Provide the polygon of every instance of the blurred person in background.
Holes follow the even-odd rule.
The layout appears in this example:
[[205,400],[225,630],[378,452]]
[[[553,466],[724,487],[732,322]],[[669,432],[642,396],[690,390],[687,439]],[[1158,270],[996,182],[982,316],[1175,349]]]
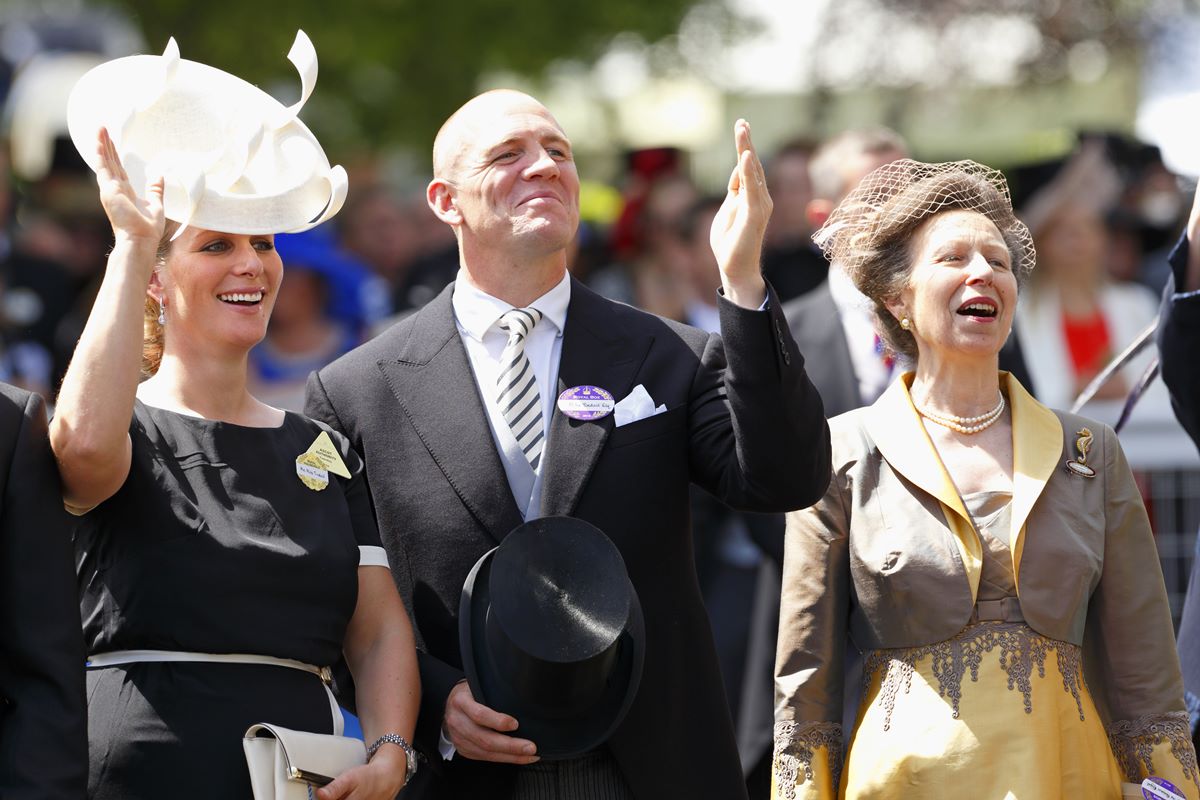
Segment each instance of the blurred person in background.
[[686,317],[689,298],[693,298],[690,248],[682,233],[685,217],[699,197],[699,192],[690,178],[682,174],[673,174],[654,181],[648,191],[637,222],[639,248],[629,261],[634,291],[634,305],[650,313],[680,321]]
[[[783,306],[793,335],[806,355],[806,366],[823,399],[826,414],[829,418],[875,401],[890,382],[896,369],[895,356],[887,352],[877,332],[872,302],[858,291],[844,269],[836,263],[829,265],[820,249],[810,241],[809,246],[825,266],[823,279],[813,290]],[[907,157],[907,145],[896,132],[883,128],[849,130],[833,136],[818,147],[810,165],[814,197],[807,207],[808,220],[815,230],[824,224],[835,207],[869,174],[882,165]]]
[[[49,392],[60,380],[93,298],[101,261],[95,256],[106,248],[103,216],[87,169],[68,140],[58,139],[49,144],[47,172],[33,180],[9,172],[7,154],[0,153],[4,187],[0,192],[0,268],[0,280],[4,291],[0,312],[0,334],[11,357],[4,369],[9,381],[33,390]],[[19,180],[23,191],[15,197],[9,192],[14,180]],[[79,194],[86,187],[87,196]]]
[[334,244],[317,230],[298,234],[281,234],[275,238],[276,249],[287,268],[287,274],[280,286],[265,337],[249,354],[251,393],[268,404],[291,411],[303,411],[305,385],[308,375],[361,343],[372,322],[361,299],[378,286],[367,269],[338,250]]
[[[29,286],[30,281],[48,277],[53,280],[54,264],[39,261],[15,250],[11,234],[13,210],[11,182],[6,151],[0,146],[0,381],[46,396],[50,396],[53,373],[53,360],[48,347],[30,335],[29,328],[43,316],[44,304],[41,292]],[[47,277],[44,271],[51,271]]]
[[7,132],[12,171],[20,186],[19,201],[8,231],[11,247],[5,271],[8,293],[5,303],[6,333],[13,341],[35,341],[52,359],[47,385],[57,387],[92,302],[104,263],[102,255],[108,242],[108,226],[96,196],[91,174],[68,138],[66,117],[67,97],[78,78],[104,59],[97,53],[122,48],[132,27],[118,15],[64,8],[39,11],[29,8],[25,14],[20,9],[0,22],[0,38],[21,45],[4,49],[6,53],[21,52],[10,93],[3,104],[3,123]]
[[573,277],[590,287],[593,277],[613,262],[612,239],[612,227],[622,212],[624,201],[620,192],[606,183],[580,179],[580,223],[568,256],[568,267]]
[[680,215],[676,228],[676,235],[685,248],[683,260],[686,280],[683,322],[711,333],[719,333],[718,292],[720,285],[720,274],[711,247],[708,243],[708,231],[725,197],[718,195],[706,195],[698,198]]
[[394,320],[393,314],[404,314],[425,304],[452,280],[457,269],[452,240],[446,237],[439,224],[422,202],[406,201],[395,191],[381,184],[357,187],[346,200],[346,212],[339,221],[337,228],[341,245],[364,263],[386,283],[386,292],[375,297],[377,308],[372,311],[372,327],[377,329],[382,322]]
[[60,382],[93,303],[104,271],[104,255],[110,241],[110,229],[96,196],[92,175],[67,137],[55,138],[53,159],[48,173],[29,187],[27,213],[21,215],[18,231],[18,249],[41,261],[56,264],[56,271],[29,281],[54,293],[42,296],[45,301],[43,315],[36,325],[40,331],[49,331],[53,368],[52,381],[55,386]]
[[665,146],[634,149],[625,153],[624,172],[619,181],[620,191],[623,202],[610,231],[613,252],[618,259],[622,259],[639,248],[639,238],[643,230],[638,221],[650,189],[655,183],[676,175],[687,175],[685,154],[679,148]]
[[810,175],[815,146],[809,140],[797,139],[783,144],[766,165],[768,186],[775,203],[765,242],[763,260],[764,277],[775,286],[782,302],[786,302],[804,294],[822,283],[827,270],[827,261],[809,239],[814,229],[810,216],[810,206],[815,196]]
[[685,319],[687,302],[692,294],[689,262],[691,258],[688,245],[681,233],[686,215],[700,194],[688,176],[679,172],[669,171],[644,181],[643,192],[634,203],[629,201],[612,232],[617,261],[599,270],[590,277],[589,285],[605,297],[628,303],[648,312],[679,321]]
[[[1156,299],[1143,285],[1112,280],[1108,271],[1109,237],[1104,218],[1122,192],[1122,180],[1101,139],[1086,139],[1052,179],[1026,202],[1022,217],[1027,221],[1038,250],[1039,268],[1022,297],[1015,328],[1022,345],[1038,399],[1051,407],[1067,408],[1102,368],[1156,318]],[[1148,349],[1105,383],[1095,397],[1099,400],[1122,400],[1154,356]],[[1139,405],[1139,412],[1169,416],[1165,394],[1157,383]]]
[[408,288],[402,303],[398,301],[398,311],[414,310],[423,306],[444,289],[457,276],[458,264],[457,244],[451,232],[433,215],[425,201],[424,188],[409,193],[405,204],[419,238],[417,257],[411,267]]
[[1132,281],[1147,286],[1156,296],[1161,295],[1172,270],[1167,258],[1186,220],[1187,198],[1178,178],[1164,164],[1158,147],[1110,135],[1106,138],[1110,154],[1117,159],[1125,175],[1124,186],[1116,205],[1107,215],[1106,221],[1109,232],[1108,273],[1115,281]]
[[21,295],[9,296],[6,289],[3,266],[0,265],[0,317],[0,381],[45,396],[51,396],[54,363],[49,351],[35,341],[21,339],[13,335],[13,314],[21,312]]
[[646,309],[653,308],[655,312],[676,320],[682,319],[687,298],[686,246],[678,235],[683,216],[699,195],[687,174],[684,153],[675,147],[655,147],[630,151],[626,155],[626,172],[622,179],[621,205],[609,232],[611,262],[588,273],[586,284],[604,297]]
[[404,286],[408,277],[408,270],[418,253],[420,240],[414,222],[390,189],[377,184],[358,187],[347,197],[345,212],[337,222],[336,227],[340,244],[357,257],[385,282],[388,302],[385,317],[403,301]]

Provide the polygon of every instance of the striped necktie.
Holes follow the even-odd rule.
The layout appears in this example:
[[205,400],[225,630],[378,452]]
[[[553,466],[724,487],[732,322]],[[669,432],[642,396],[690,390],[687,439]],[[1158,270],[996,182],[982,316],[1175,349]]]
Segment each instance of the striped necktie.
[[537,470],[544,443],[544,430],[541,400],[533,369],[525,353],[525,347],[529,334],[542,318],[542,313],[533,307],[509,310],[500,319],[499,324],[508,334],[508,340],[501,355],[498,382],[498,404],[520,447],[533,469]]

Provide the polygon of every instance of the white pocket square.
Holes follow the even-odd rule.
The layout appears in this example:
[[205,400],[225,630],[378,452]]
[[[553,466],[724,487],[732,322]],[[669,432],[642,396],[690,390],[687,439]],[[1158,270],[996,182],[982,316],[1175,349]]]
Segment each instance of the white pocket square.
[[614,412],[615,428],[665,412],[667,408],[665,404],[656,405],[647,391],[642,384],[638,384],[629,394],[614,405]]

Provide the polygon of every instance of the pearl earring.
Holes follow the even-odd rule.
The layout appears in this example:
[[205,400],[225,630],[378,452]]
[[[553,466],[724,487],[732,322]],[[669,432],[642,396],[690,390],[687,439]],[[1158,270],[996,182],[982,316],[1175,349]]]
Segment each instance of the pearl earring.
[[899,322],[900,326],[903,330],[907,331],[911,330],[911,321],[906,317],[902,317]]

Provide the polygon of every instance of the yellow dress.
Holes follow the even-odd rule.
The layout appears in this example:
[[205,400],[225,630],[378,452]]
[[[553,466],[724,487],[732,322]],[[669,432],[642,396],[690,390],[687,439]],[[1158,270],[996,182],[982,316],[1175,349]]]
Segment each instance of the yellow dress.
[[[1013,494],[960,496],[910,399],[911,372],[895,382],[875,404],[830,420],[833,478],[821,502],[788,515],[777,664],[773,796],[781,800],[979,798],[1120,800],[1128,784],[1153,776],[1169,780],[1187,800],[1200,800],[1200,775],[1189,731],[1167,602],[1150,524],[1115,433],[1087,419],[1043,407],[1003,372],[999,380],[1010,404],[1013,445]],[[863,649],[863,695],[852,730],[842,731],[846,637]]]
[[[864,664],[864,678],[868,683],[849,749],[840,795],[853,798],[902,798],[942,796],[955,788],[980,798],[1120,798],[1121,774],[1082,676],[1080,647],[1042,637],[1010,611],[1010,620],[976,621],[951,640],[924,647],[870,652]],[[963,498],[985,543],[978,599],[985,604],[1017,599],[1008,545],[991,534],[991,530],[1008,531],[1010,506],[1008,493],[983,493]]]
[[[983,561],[978,595],[980,614],[1000,618],[973,622],[950,640],[922,647],[869,651],[864,658],[864,695],[843,765],[837,764],[840,742],[814,740],[811,781],[800,778],[795,797],[834,797],[832,782],[842,776],[835,796],[857,800],[893,800],[966,796],[984,799],[1049,800],[1053,798],[1121,799],[1123,775],[1113,747],[1135,761],[1139,745],[1109,739],[1083,677],[1081,647],[1041,636],[1021,620],[1009,548],[1001,538],[1009,528],[1011,506],[1009,493],[987,492],[963,497],[983,540]],[[1130,731],[1140,736],[1153,770],[1130,765],[1130,774],[1148,773],[1167,779],[1192,800],[1200,796],[1196,773],[1184,775],[1187,753],[1173,753],[1169,736],[1151,745],[1144,744],[1147,731]]]

